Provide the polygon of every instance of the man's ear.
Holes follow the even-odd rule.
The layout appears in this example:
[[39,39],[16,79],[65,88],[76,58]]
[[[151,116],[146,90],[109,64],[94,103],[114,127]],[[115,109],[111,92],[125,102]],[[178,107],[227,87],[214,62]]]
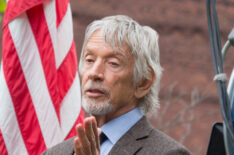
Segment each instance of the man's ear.
[[138,82],[136,86],[135,92],[135,96],[138,100],[139,99],[145,96],[150,90],[155,80],[155,75],[153,70],[152,69],[151,67],[150,69],[150,74],[148,78],[146,79],[144,79]]

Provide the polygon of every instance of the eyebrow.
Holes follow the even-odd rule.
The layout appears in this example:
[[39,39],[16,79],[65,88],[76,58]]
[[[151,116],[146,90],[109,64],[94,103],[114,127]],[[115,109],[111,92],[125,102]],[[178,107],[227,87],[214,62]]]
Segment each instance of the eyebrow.
[[124,54],[123,53],[123,52],[118,51],[114,51],[113,54],[114,55],[119,55],[124,57],[128,57]]
[[92,53],[92,50],[86,47],[84,51],[86,54],[86,51]]
[[[127,58],[127,55],[123,54],[124,53],[116,50],[114,50],[113,53],[108,56],[108,57],[117,56],[118,56],[118,55],[122,57]],[[93,54],[93,53],[92,49],[88,48],[86,48],[85,51],[84,56],[87,54]]]

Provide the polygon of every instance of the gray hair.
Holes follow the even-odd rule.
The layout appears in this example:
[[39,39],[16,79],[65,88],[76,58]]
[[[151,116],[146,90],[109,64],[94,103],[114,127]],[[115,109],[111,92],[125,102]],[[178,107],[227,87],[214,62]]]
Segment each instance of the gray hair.
[[118,47],[122,47],[123,43],[125,43],[129,46],[130,50],[134,57],[135,62],[134,71],[134,76],[133,81],[135,85],[140,81],[149,78],[152,71],[156,78],[150,90],[147,95],[142,98],[140,106],[141,110],[144,115],[150,115],[154,112],[156,112],[159,107],[158,95],[160,87],[159,85],[162,72],[162,69],[160,65],[159,55],[158,36],[157,32],[151,28],[147,26],[142,26],[132,19],[130,17],[121,15],[113,16],[106,17],[100,20],[97,20],[93,22],[87,27],[84,41],[81,54],[79,66],[79,71],[81,72],[83,67],[84,55],[85,50],[87,42],[89,38],[95,31],[100,30],[103,36],[103,40],[108,44],[114,49],[118,49]]

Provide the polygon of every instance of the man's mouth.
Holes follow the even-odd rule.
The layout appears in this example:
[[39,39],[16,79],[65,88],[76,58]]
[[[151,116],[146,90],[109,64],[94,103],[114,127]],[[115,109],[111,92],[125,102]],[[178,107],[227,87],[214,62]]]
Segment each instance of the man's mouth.
[[85,92],[85,95],[88,97],[94,97],[92,98],[99,97],[105,95],[105,91],[101,90],[103,89],[93,88],[89,88],[91,89],[87,89]]

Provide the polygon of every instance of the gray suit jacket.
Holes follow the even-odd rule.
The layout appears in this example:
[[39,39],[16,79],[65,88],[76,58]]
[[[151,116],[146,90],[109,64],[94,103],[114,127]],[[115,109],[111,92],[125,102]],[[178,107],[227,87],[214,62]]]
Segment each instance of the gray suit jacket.
[[[187,149],[163,133],[157,130],[153,129],[153,128],[148,122],[144,116],[143,118],[136,123],[126,134],[122,136],[118,142],[114,145],[109,154],[110,155],[187,155],[191,154],[186,150]],[[73,155],[74,153],[73,146],[73,142],[74,138],[72,138],[59,144],[49,149],[45,152],[44,151],[43,155]]]

